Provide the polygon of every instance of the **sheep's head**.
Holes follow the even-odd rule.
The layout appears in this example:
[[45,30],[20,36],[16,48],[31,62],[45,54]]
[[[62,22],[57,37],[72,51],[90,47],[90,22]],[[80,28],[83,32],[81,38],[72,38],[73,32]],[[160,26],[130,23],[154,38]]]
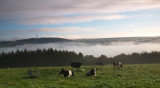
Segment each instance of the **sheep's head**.
[[62,74],[64,71],[64,69],[61,69],[60,73],[58,74]]

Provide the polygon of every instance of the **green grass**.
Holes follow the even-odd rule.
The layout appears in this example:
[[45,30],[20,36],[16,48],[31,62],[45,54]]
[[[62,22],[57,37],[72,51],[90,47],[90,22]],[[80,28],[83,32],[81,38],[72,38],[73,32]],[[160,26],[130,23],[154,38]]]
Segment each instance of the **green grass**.
[[[159,88],[160,86],[160,64],[140,64],[138,65],[125,65],[121,72],[121,70],[114,70],[112,66],[109,66],[111,65],[101,67],[99,66],[83,66],[79,69],[81,70],[74,70],[75,74],[75,76],[71,77],[63,77],[63,75],[58,74],[60,70],[60,69],[65,68],[63,69],[69,70],[70,69],[69,65],[68,67],[46,67],[26,68],[16,68],[4,69],[0,69],[0,88]],[[97,72],[97,76],[88,76],[84,75],[91,69],[89,68],[98,68]],[[34,70],[33,74],[38,76],[38,78],[36,79],[29,79],[27,73],[28,69],[32,69]]]

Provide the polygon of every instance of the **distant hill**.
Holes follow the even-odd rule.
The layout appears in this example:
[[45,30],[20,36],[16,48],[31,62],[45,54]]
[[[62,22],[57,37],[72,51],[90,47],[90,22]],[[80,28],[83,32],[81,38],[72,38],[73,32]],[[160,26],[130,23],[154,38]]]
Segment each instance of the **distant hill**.
[[72,40],[61,38],[35,38],[25,39],[13,41],[4,41],[0,42],[0,47],[16,46],[17,45],[32,44],[43,44],[48,43],[63,42],[61,43],[66,42],[79,42],[91,44],[110,44],[114,42],[134,42],[135,44],[144,43],[160,43],[160,37],[120,37],[118,38],[102,38],[86,39],[80,39]]
[[133,42],[137,44],[142,43],[160,43],[160,37],[121,37],[117,38],[102,38],[88,39],[78,39],[74,41],[79,42],[94,44],[96,43],[105,44],[109,44],[115,42]]
[[41,44],[48,43],[61,42],[70,42],[71,40],[60,38],[31,38],[29,39],[25,39],[13,41],[4,41],[0,42],[0,47],[5,47],[18,45],[31,44]]

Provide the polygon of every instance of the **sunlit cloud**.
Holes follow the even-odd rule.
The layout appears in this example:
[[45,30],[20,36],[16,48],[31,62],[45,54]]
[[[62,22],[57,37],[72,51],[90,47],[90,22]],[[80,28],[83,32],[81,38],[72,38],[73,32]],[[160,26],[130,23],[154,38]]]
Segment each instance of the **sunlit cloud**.
[[151,14],[149,15],[145,16],[147,17],[152,17],[154,15]]
[[44,17],[36,18],[38,17],[30,19],[22,20],[20,23],[28,25],[29,24],[33,25],[36,24],[57,24],[68,23],[83,22],[88,22],[96,20],[114,20],[123,19],[131,17],[132,16],[118,15],[85,15],[81,16],[77,16],[69,17],[57,16],[46,18],[42,18]]
[[[70,22],[81,22],[97,20],[107,20],[120,19],[125,18],[125,16],[115,15],[92,15],[95,14],[99,14],[112,13],[116,14],[116,13],[132,11],[145,10],[157,8],[160,8],[160,1],[158,0],[68,0],[63,0],[63,2],[58,0],[12,0],[1,0],[0,3],[0,13],[1,11],[0,19],[15,19],[19,20],[24,24],[56,24]],[[62,16],[65,15],[73,15],[76,14],[83,14],[83,16],[65,17]]]
[[0,31],[0,34],[6,35],[7,34],[23,34],[28,33],[26,34],[31,33],[73,33],[78,31],[85,32],[96,32],[98,31],[94,28],[84,27],[78,27],[74,26],[76,27],[73,26],[71,27],[61,27],[47,28],[42,28],[34,29],[20,30],[6,30]]
[[[54,28],[45,28],[33,29],[34,31],[41,32],[49,32],[62,33],[70,33],[74,32],[79,31],[91,32],[95,31],[95,28],[89,28],[75,27],[56,27]],[[30,31],[32,31],[31,29]]]
[[67,14],[84,13],[82,14],[93,13],[113,13],[129,11],[141,10],[148,9],[156,8],[160,8],[160,1],[158,0],[91,0],[93,1],[89,0],[63,0],[63,2],[58,0],[20,0],[1,0],[0,7],[0,11],[1,11],[3,15],[10,14],[24,14],[24,16],[40,16],[44,15],[44,16],[48,15],[53,16],[51,15]]
[[129,24],[128,27],[131,28],[135,27],[137,25],[135,24]]

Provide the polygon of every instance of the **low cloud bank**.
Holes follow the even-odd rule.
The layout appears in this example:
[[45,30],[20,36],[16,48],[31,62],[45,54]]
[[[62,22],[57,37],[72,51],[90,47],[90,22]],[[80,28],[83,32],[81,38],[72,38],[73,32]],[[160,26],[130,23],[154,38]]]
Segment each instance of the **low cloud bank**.
[[51,48],[59,50],[63,50],[74,51],[77,53],[81,52],[85,55],[95,55],[93,56],[97,57],[103,54],[104,55],[109,56],[107,57],[112,57],[118,55],[122,53],[126,54],[130,54],[134,52],[140,53],[144,51],[148,52],[155,51],[160,51],[159,43],[146,43],[136,44],[133,42],[120,42],[112,43],[109,45],[96,44],[94,45],[83,43],[73,42],[69,42],[71,43],[56,43],[40,44],[32,44],[20,45],[12,47],[10,47],[0,48],[0,52],[7,52],[16,51],[17,49],[22,50],[26,49],[29,50],[44,49],[44,48],[46,49]]

